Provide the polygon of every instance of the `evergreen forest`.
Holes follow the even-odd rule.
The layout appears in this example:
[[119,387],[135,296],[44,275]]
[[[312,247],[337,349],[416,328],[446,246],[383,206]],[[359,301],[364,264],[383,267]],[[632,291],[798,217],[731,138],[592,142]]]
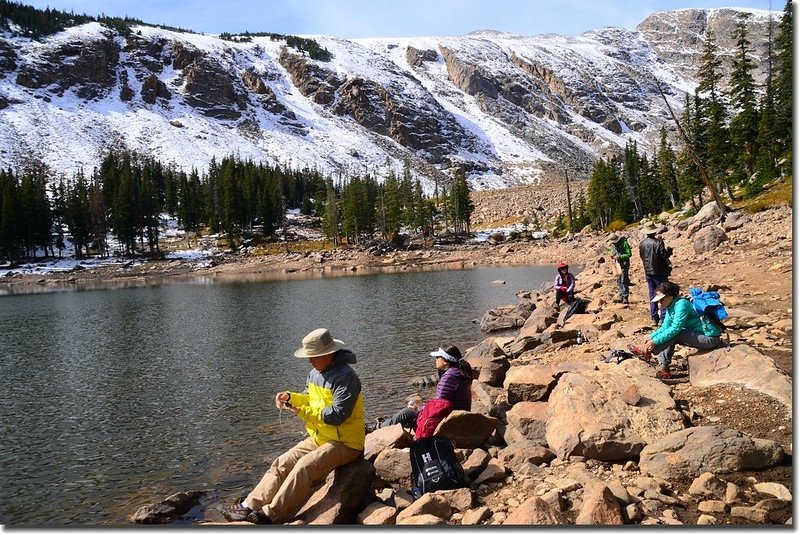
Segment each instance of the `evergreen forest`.
[[670,142],[666,129],[662,129],[660,143],[651,155],[641,154],[635,142],[629,142],[622,154],[595,161],[587,192],[586,210],[578,215],[573,227],[578,229],[587,224],[617,230],[648,215],[682,206],[688,202],[696,209],[712,198],[702,177],[704,173],[710,184],[732,201],[739,195],[753,197],[775,178],[792,175],[793,53],[793,13],[791,1],[787,1],[776,37],[770,36],[767,61],[767,77],[762,87],[757,87],[753,79],[754,52],[748,38],[745,13],[736,23],[733,34],[737,49],[727,69],[716,45],[716,36],[709,31],[697,73],[700,81],[693,95],[687,95],[679,122],[689,141],[680,140],[678,150]]
[[[413,180],[408,163],[399,175],[393,170],[330,177],[314,169],[298,169],[229,157],[211,161],[206,172],[188,171],[124,149],[107,152],[99,166],[86,175],[82,170],[69,178],[34,161],[21,169],[0,169],[0,260],[13,262],[38,256],[136,254],[160,255],[159,238],[165,215],[175,217],[184,231],[224,235],[231,247],[254,235],[270,241],[286,236],[286,210],[293,209],[314,217],[332,244],[360,244],[377,236],[389,240],[404,232],[426,237],[443,228],[458,234],[469,234],[473,206],[464,172],[455,172],[451,183],[437,187],[435,199],[426,195],[418,178]],[[631,140],[620,154],[596,160],[587,188],[577,194],[575,215],[569,227],[615,230],[648,216],[690,204],[698,210],[709,198],[709,185],[733,200],[737,196],[754,197],[772,180],[792,174],[793,54],[793,14],[791,2],[787,2],[776,35],[769,38],[766,81],[759,88],[753,79],[753,50],[747,34],[746,13],[733,28],[737,52],[730,58],[721,58],[713,32],[708,35],[698,71],[699,83],[693,95],[687,95],[679,123],[689,142],[662,127],[659,145],[648,155]],[[0,0],[0,26],[11,22],[38,37],[72,24],[98,19],[128,25],[134,19],[106,20],[48,10],[42,11],[5,0]],[[309,54],[326,53],[307,41],[291,41]],[[562,216],[555,223],[556,232],[567,228]]]

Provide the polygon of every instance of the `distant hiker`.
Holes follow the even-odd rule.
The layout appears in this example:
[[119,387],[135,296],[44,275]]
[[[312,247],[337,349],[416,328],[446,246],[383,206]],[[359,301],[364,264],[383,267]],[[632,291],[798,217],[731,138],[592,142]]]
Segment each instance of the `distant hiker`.
[[247,521],[258,524],[282,523],[291,519],[298,511],[310,494],[313,483],[323,478],[337,467],[350,463],[363,455],[364,441],[364,413],[360,379],[350,365],[356,362],[356,355],[344,347],[343,341],[333,338],[327,329],[316,329],[303,338],[301,348],[294,352],[295,357],[308,359],[313,369],[309,373],[305,392],[278,392],[275,396],[276,407],[294,412],[304,423],[309,436],[276,459],[255,488],[242,502],[221,508],[222,515],[229,521]]
[[649,292],[650,308],[650,313],[653,323],[657,326],[664,317],[664,311],[662,310],[660,316],[657,304],[652,300],[655,294],[656,287],[661,283],[667,281],[672,269],[669,259],[672,253],[672,249],[665,246],[663,239],[656,237],[666,229],[663,225],[656,225],[649,221],[642,231],[647,236],[639,243],[639,254],[642,260]]
[[555,297],[555,302],[553,306],[557,311],[560,307],[560,303],[563,299],[567,304],[572,304],[574,300],[575,282],[576,280],[573,274],[569,273],[569,267],[566,263],[560,262],[557,266],[557,274],[554,281]]
[[[379,420],[376,426],[370,430],[400,423],[404,428],[415,430],[416,437],[420,438],[420,434],[432,433],[431,424],[437,423],[453,410],[471,410],[471,395],[472,369],[469,363],[463,359],[461,352],[455,345],[445,345],[430,353],[435,359],[435,366],[438,372],[439,378],[434,396],[421,407],[419,412],[408,406],[386,420]],[[426,429],[421,433],[420,426]]]
[[676,344],[703,350],[711,350],[722,346],[720,329],[710,321],[706,321],[698,315],[693,304],[688,299],[679,296],[680,289],[677,284],[670,282],[664,282],[658,285],[652,302],[660,306],[665,313],[665,317],[661,327],[648,336],[641,348],[634,345],[629,346],[632,352],[644,360],[649,361],[652,354],[656,359],[660,369],[657,373],[659,378],[671,378],[670,367]]
[[629,287],[630,283],[629,278],[630,259],[632,255],[631,249],[626,237],[613,232],[608,236],[608,241],[610,245],[610,253],[617,277],[619,293],[619,298],[617,302],[627,304],[629,301]]

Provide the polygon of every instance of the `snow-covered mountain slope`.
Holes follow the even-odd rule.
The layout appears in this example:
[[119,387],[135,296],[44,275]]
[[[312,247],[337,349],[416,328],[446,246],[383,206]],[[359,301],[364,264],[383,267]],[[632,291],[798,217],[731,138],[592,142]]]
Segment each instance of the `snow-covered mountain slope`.
[[[635,140],[643,151],[652,149],[662,126],[673,128],[655,81],[661,85],[679,114],[686,92],[694,91],[696,65],[707,29],[712,29],[725,55],[733,48],[730,35],[738,10],[689,10],[656,13],[641,23],[637,32],[605,27],[573,38],[550,34],[526,37],[488,30],[459,37],[345,40],[323,36],[310,36],[334,55],[328,62],[314,60],[279,41],[257,36],[248,42],[232,42],[213,37],[137,25],[127,37],[96,23],[72,28],[38,42],[8,32],[0,37],[0,166],[20,168],[32,160],[41,160],[55,172],[70,176],[80,168],[90,172],[106,149],[123,147],[146,153],[185,169],[206,169],[211,159],[230,155],[317,169],[336,177],[354,173],[400,171],[406,164],[430,189],[436,180],[448,180],[456,168],[465,171],[476,189],[495,188],[563,177],[565,168],[577,179],[588,177],[594,159],[620,151],[629,140]],[[747,10],[755,50],[763,50],[771,15],[767,11]]]

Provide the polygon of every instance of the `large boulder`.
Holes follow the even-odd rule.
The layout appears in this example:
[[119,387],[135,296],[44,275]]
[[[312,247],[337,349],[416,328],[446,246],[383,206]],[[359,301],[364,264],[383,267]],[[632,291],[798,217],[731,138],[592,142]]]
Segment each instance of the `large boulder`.
[[780,445],[770,440],[754,438],[740,431],[720,426],[700,426],[672,433],[646,446],[641,452],[639,465],[642,472],[667,479],[684,478],[694,478],[705,472],[716,474],[728,473],[752,469],[760,469],[775,465],[783,459],[784,452]]
[[691,240],[696,254],[700,254],[711,251],[717,248],[720,244],[728,239],[728,237],[724,230],[718,226],[714,225],[704,227],[697,231]]
[[402,485],[410,483],[412,471],[409,448],[401,449],[387,449],[379,453],[374,462],[374,466],[378,477],[388,482]]
[[448,437],[452,442],[455,448],[471,449],[481,447],[494,432],[497,427],[497,419],[483,414],[459,410],[455,410],[442,420],[435,430],[434,435]]
[[[670,394],[669,387],[656,378],[638,373],[641,362],[624,361],[620,364],[599,364],[599,371],[585,371],[568,373],[562,376],[550,396],[549,402],[550,414],[547,424],[546,436],[549,447],[563,460],[575,455],[606,461],[636,459],[644,446],[668,434],[684,428],[683,418]],[[641,400],[635,407],[626,403],[623,394],[633,384],[639,389]]]
[[508,403],[513,404],[524,401],[539,401],[547,398],[548,394],[558,381],[558,376],[551,366],[536,364],[511,367],[507,373],[503,386],[507,393]]
[[409,447],[413,441],[413,436],[403,429],[402,425],[397,424],[395,425],[379,428],[366,435],[364,449],[364,458],[371,462],[373,462],[379,453],[387,449],[400,449]]
[[498,345],[494,338],[488,338],[468,350],[465,357],[471,366],[473,371],[473,378],[481,382],[494,386],[501,386],[506,372],[510,366],[508,359],[505,353]]
[[548,327],[557,321],[558,312],[549,305],[542,301],[526,320],[520,330],[519,337],[532,337],[543,332]]
[[736,383],[771,396],[785,405],[790,411],[792,407],[792,381],[790,377],[777,368],[773,360],[748,345],[738,345],[730,348],[721,348],[709,353],[691,354],[688,359],[690,383],[694,386],[707,387],[722,383]]
[[537,444],[532,441],[523,440],[517,442],[502,449],[498,454],[498,459],[507,468],[513,472],[518,473],[526,473],[530,471],[531,465],[539,466],[548,463],[555,458],[554,453],[547,448]]
[[546,431],[549,407],[548,403],[544,402],[531,402],[524,401],[515,404],[506,414],[507,423],[519,431],[522,436],[536,444],[546,444]]
[[505,397],[505,391],[500,387],[494,387],[479,381],[473,381],[471,386],[472,398],[472,411],[494,417],[499,417],[504,414],[508,407]]
[[525,324],[526,318],[521,316],[516,306],[512,305],[504,305],[486,311],[480,321],[480,329],[485,332],[493,332],[518,328]]
[[306,524],[319,525],[350,524],[354,523],[364,500],[371,487],[375,472],[373,464],[362,458],[337,468],[327,476],[324,485],[311,496],[295,517]]

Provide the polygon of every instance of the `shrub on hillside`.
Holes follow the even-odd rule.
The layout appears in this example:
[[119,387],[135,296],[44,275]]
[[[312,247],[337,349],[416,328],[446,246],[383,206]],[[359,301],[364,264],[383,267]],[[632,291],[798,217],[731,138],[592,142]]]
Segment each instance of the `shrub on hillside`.
[[623,220],[613,220],[604,228],[608,232],[615,232],[623,230],[629,225]]

